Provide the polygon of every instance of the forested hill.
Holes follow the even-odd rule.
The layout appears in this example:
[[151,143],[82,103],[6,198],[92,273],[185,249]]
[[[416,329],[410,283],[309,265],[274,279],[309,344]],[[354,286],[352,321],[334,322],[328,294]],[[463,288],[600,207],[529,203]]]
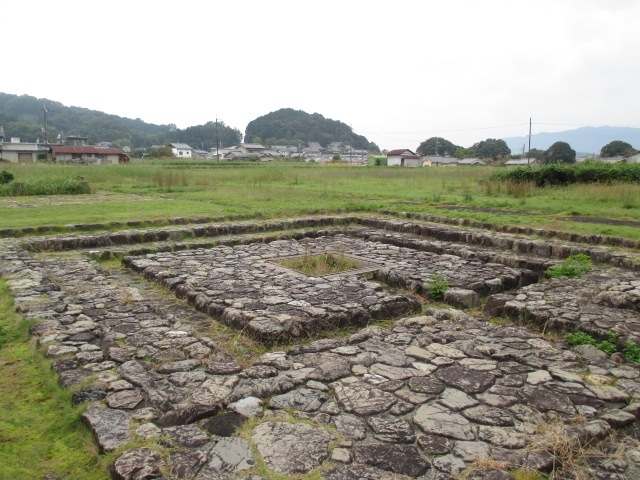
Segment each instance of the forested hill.
[[332,142],[341,142],[356,149],[365,149],[376,152],[380,151],[377,145],[368,141],[364,136],[354,134],[351,127],[342,122],[326,118],[318,113],[309,114],[304,111],[284,108],[256,118],[247,125],[245,133],[245,142],[262,143],[269,145],[287,145],[296,146],[300,144],[305,145],[309,142],[319,142],[323,148]]
[[[188,143],[192,148],[207,150],[216,146],[216,126],[214,121],[180,130],[174,125],[158,125],[147,123],[140,119],[131,119],[79,107],[68,107],[58,102],[25,95],[19,96],[0,92],[0,122],[7,138],[17,137],[26,142],[44,142],[44,108],[47,108],[47,136],[49,142],[53,142],[59,135],[64,136],[73,135],[89,137],[90,143],[109,142],[115,147],[129,146],[135,149],[149,148],[153,145],[162,145],[172,142]],[[241,142],[242,134],[239,129],[230,127],[219,121],[217,127],[217,131],[220,147],[234,146]]]

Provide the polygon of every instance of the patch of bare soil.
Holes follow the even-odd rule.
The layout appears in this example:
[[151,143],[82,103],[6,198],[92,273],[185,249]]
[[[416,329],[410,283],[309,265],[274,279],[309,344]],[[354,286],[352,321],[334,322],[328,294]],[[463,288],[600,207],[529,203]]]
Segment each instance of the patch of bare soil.
[[152,199],[146,196],[131,194],[115,194],[99,192],[85,195],[55,195],[8,197],[0,198],[0,209],[11,208],[37,207],[97,203],[120,201],[143,201]]

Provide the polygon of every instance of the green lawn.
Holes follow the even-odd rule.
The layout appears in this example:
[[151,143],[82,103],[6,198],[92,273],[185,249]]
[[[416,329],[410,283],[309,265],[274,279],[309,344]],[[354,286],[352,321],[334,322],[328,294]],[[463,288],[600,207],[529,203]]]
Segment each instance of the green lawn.
[[[0,228],[36,227],[42,225],[64,226],[68,224],[163,220],[179,216],[188,217],[204,216],[227,218],[277,217],[332,212],[376,212],[382,209],[433,214],[457,218],[464,217],[492,223],[521,225],[576,232],[615,235],[638,239],[640,235],[637,228],[571,222],[560,217],[574,215],[640,221],[640,186],[636,184],[598,184],[535,188],[527,184],[515,186],[489,180],[495,168],[457,167],[424,168],[321,166],[296,163],[256,163],[244,165],[230,165],[201,160],[182,162],[174,160],[106,166],[74,166],[39,164],[35,165],[6,164],[2,167],[12,172],[18,181],[34,178],[81,177],[91,185],[93,193],[88,195],[35,197],[0,197]],[[444,205],[472,206],[477,208],[507,210],[512,212],[475,212],[468,210],[447,211],[437,208]]]
[[100,480],[108,478],[106,471],[111,456],[100,457],[91,433],[80,420],[81,409],[72,407],[70,393],[59,387],[52,373],[50,364],[36,348],[34,341],[29,339],[28,325],[13,309],[11,296],[5,282],[0,280],[0,479],[41,479],[46,475],[50,478]]

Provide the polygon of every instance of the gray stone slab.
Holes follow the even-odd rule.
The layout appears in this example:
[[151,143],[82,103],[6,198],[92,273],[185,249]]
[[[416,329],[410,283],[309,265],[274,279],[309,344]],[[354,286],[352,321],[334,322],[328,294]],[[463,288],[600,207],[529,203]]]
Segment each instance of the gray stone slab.
[[114,463],[112,469],[113,477],[117,480],[139,479],[141,480],[159,478],[164,464],[160,454],[156,451],[146,448],[138,448],[123,453]]
[[102,451],[112,451],[125,444],[131,440],[130,431],[130,421],[129,417],[124,411],[95,406],[86,409],[82,416],[83,420],[89,425],[95,436],[99,446]]
[[264,422],[252,430],[252,437],[260,454],[271,469],[280,474],[286,474],[305,473],[320,465],[329,455],[328,448],[331,436],[324,428],[303,424],[297,424],[285,422]]
[[438,435],[458,440],[475,440],[472,425],[466,418],[445,408],[435,405],[422,405],[416,412],[413,418],[413,422],[421,428],[421,430],[428,434]]
[[350,377],[331,384],[335,391],[335,397],[340,406],[348,413],[354,413],[358,415],[370,415],[382,413],[395,404],[399,400],[393,394],[380,390],[365,383],[354,377]]
[[252,468],[255,463],[252,456],[250,445],[245,439],[238,437],[223,438],[214,444],[210,444],[200,448],[202,452],[206,453],[207,459],[199,472],[199,476],[205,478],[209,475],[221,478],[230,478],[242,471]]
[[317,411],[328,398],[327,394],[323,392],[306,388],[302,388],[283,394],[272,397],[269,401],[269,407],[277,409],[291,409],[306,412],[312,412]]

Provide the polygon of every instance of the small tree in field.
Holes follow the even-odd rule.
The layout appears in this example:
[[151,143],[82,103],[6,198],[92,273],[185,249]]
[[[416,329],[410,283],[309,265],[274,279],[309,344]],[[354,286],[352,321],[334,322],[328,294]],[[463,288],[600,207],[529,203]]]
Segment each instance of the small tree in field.
[[162,147],[158,147],[150,149],[147,155],[148,157],[157,158],[172,158],[174,157],[172,149],[170,146],[164,146]]
[[487,159],[489,158],[496,160],[500,158],[510,156],[511,151],[505,141],[501,139],[495,139],[489,138],[483,141],[475,143],[471,148],[474,149],[476,157]]
[[624,156],[633,154],[636,150],[630,144],[622,141],[617,140],[609,143],[602,148],[600,152],[600,157],[609,157]]
[[572,149],[568,143],[559,141],[550,146],[546,151],[544,157],[544,163],[554,163],[558,162],[567,163],[575,163],[576,159],[576,152]]
[[439,155],[443,156],[448,155],[453,155],[459,147],[455,145],[451,142],[441,137],[431,137],[420,144],[416,151],[420,155]]

